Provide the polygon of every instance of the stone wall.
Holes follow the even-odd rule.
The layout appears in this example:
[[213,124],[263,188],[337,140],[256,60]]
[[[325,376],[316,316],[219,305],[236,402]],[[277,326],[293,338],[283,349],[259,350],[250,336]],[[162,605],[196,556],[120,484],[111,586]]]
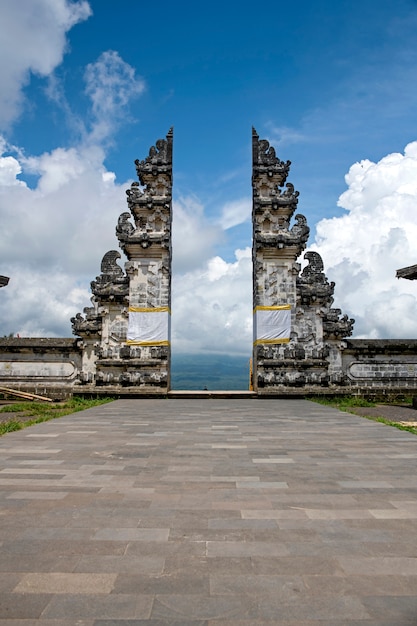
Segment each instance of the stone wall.
[[417,393],[417,340],[387,340],[347,339],[342,354],[342,364],[344,384],[354,392],[367,393],[374,393],[381,395],[395,393],[411,395]]
[[77,386],[82,365],[82,349],[80,340],[68,338],[57,339],[47,338],[1,338],[0,343],[0,386],[33,393],[56,399],[61,399],[72,395]]
[[[303,376],[303,370],[298,359],[287,358],[281,365],[279,361],[271,360],[270,369],[282,368],[293,373],[290,383],[278,388],[260,389],[259,397],[267,397],[293,395],[340,394],[355,394],[368,396],[417,395],[417,340],[385,340],[345,339],[339,346],[332,380],[322,380],[321,384],[309,384]],[[94,393],[98,395],[155,395],[146,390],[118,385],[97,385],[93,387],[82,383],[83,361],[85,350],[82,340],[67,338],[58,339],[38,338],[2,338],[0,342],[0,386],[34,393],[60,400],[73,394]],[[311,373],[312,363],[307,362],[307,367]],[[159,395],[166,395],[166,391],[160,391]]]

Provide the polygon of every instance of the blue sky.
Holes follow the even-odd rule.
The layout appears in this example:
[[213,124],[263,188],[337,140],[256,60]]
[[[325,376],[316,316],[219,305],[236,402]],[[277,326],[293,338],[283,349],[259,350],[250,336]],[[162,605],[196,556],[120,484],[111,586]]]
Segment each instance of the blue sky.
[[[340,195],[348,189],[345,177],[352,165],[363,160],[376,165],[372,183],[377,190],[386,164],[378,165],[388,154],[403,154],[391,169],[404,168],[404,147],[417,139],[417,4],[416,0],[308,1],[250,3],[246,2],[143,2],[99,0],[21,0],[17,9],[5,2],[0,9],[2,86],[0,118],[3,141],[3,188],[1,209],[3,224],[24,223],[26,214],[38,211],[38,218],[19,243],[19,229],[10,225],[2,250],[0,273],[17,277],[30,267],[32,285],[43,285],[45,303],[39,308],[35,294],[29,298],[25,280],[1,291],[2,333],[70,335],[69,317],[88,304],[88,283],[99,271],[101,257],[110,247],[117,248],[114,230],[118,215],[125,210],[124,191],[135,174],[133,160],[146,157],[149,147],[174,125],[174,264],[174,340],[180,350],[210,350],[213,340],[199,342],[199,329],[183,330],[187,307],[195,301],[195,317],[207,310],[206,326],[217,347],[244,352],[250,345],[250,265],[247,254],[250,238],[251,125],[274,145],[280,158],[293,161],[289,179],[300,192],[299,208],[311,225],[311,244],[323,253],[325,263],[344,287],[339,300],[359,322],[359,336],[395,336],[399,331],[380,317],[370,320],[370,310],[383,292],[381,312],[390,298],[405,299],[401,312],[411,320],[401,332],[415,334],[416,289],[408,283],[395,283],[390,265],[378,278],[371,272],[375,257],[365,260],[353,222],[362,206],[358,223],[366,226],[368,243],[375,234],[376,256],[386,238],[404,229],[407,245],[398,243],[393,265],[399,267],[417,262],[417,246],[412,241],[417,220],[415,211],[403,211],[404,204],[397,205],[398,189],[387,190],[380,201],[392,207],[377,225],[381,205],[365,203],[353,190],[358,179],[351,175],[349,207],[338,205]],[[352,276],[364,277],[376,284],[373,291],[362,281],[369,304],[349,291]],[[336,234],[352,232],[342,258],[335,254],[342,246]],[[16,248],[23,243],[26,253],[13,255],[12,237]],[[94,169],[104,177],[107,187],[94,179]],[[401,175],[393,177],[401,188]],[[179,310],[175,326],[175,301]],[[317,224],[321,234],[315,243]],[[49,271],[50,286],[44,286]],[[377,191],[366,196],[375,199]]]

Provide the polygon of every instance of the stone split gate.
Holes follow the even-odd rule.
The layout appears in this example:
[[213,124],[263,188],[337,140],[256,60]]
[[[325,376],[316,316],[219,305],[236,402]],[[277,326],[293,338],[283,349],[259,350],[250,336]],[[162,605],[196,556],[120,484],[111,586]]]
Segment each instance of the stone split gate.
[[[144,160],[135,162],[138,179],[126,193],[128,209],[119,216],[115,234],[127,259],[123,269],[119,264],[120,254],[117,250],[108,251],[103,257],[100,275],[91,283],[92,305],[71,319],[73,332],[78,339],[0,339],[0,384],[52,395],[67,395],[72,392],[147,395],[166,395],[170,389],[171,344],[170,339],[172,251],[172,172],[173,132],[171,128],[165,139],[158,140]],[[297,260],[306,247],[310,231],[305,216],[296,212],[299,194],[287,179],[291,162],[281,161],[268,141],[261,139],[253,128],[252,139],[253,163],[252,187],[253,195],[253,387],[259,396],[288,394],[345,393],[350,390],[359,393],[406,393],[417,390],[417,340],[349,340],[355,321],[332,306],[335,284],[327,279],[320,254],[311,251],[304,254],[307,264],[303,270]]]

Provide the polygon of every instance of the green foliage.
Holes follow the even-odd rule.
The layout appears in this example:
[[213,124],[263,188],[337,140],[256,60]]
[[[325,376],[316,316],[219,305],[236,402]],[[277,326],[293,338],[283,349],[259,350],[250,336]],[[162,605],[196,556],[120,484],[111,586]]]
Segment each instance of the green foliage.
[[50,409],[57,405],[53,405],[39,402],[32,402],[17,402],[10,405],[6,405],[0,409],[0,413],[19,413],[23,412],[26,415],[42,415],[45,413],[45,409]]
[[391,421],[381,417],[363,416],[367,419],[371,419],[369,420],[374,421],[390,426],[397,428],[397,429],[406,431],[417,435],[417,428],[413,426],[409,426],[395,422]]
[[0,423],[0,436],[6,433],[7,433],[19,430],[23,428],[25,424],[22,422],[14,419],[3,423]]
[[[0,408],[0,413],[19,413],[18,417],[14,417],[8,421],[0,422],[0,436],[6,433],[15,431],[29,426],[56,418],[112,401],[112,398],[97,398],[91,399],[75,396],[70,399],[61,403],[31,402],[17,402]],[[32,417],[34,419],[27,419]]]
[[363,397],[357,396],[316,396],[318,397],[309,398],[313,401],[325,405],[332,406],[341,410],[344,411],[348,410],[349,408],[360,407],[372,407],[376,406],[376,403],[367,399]]

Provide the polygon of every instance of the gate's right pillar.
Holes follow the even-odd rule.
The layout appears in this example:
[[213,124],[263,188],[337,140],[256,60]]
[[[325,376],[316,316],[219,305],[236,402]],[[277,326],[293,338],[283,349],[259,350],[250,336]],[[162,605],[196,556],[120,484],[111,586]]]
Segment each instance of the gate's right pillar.
[[253,152],[253,208],[252,212],[253,232],[253,312],[254,318],[253,385],[258,394],[287,393],[293,388],[301,388],[305,391],[333,383],[341,384],[341,338],[352,333],[353,320],[347,320],[346,316],[339,318],[340,310],[331,308],[334,283],[329,283],[323,271],[323,266],[320,256],[314,252],[308,252],[305,256],[309,263],[300,275],[300,264],[296,261],[305,248],[310,233],[306,218],[300,214],[295,215],[295,223],[290,227],[291,219],[297,207],[299,194],[291,183],[286,182],[290,167],[290,161],[284,162],[277,158],[274,148],[265,140],[261,140],[253,128],[252,142]]

